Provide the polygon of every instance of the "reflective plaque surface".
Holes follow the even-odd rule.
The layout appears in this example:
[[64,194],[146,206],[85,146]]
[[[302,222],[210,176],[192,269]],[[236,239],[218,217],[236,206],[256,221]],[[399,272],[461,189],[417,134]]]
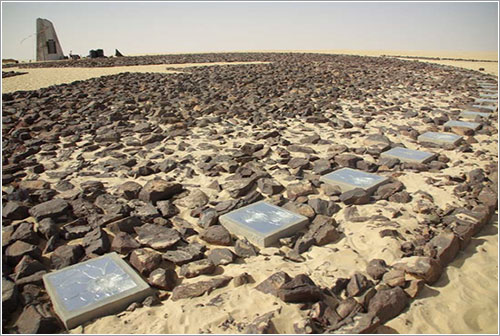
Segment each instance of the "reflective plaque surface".
[[76,266],[47,276],[47,280],[51,283],[60,301],[66,310],[71,312],[116,295],[133,288],[137,286],[133,279],[111,258],[102,257]]
[[468,128],[476,130],[480,125],[479,123],[469,122],[453,120],[450,120],[444,124],[444,127],[461,127]]
[[304,217],[284,209],[265,202],[259,202],[243,208],[235,210],[225,215],[225,218],[263,234],[267,234],[288,226],[304,219]]
[[[322,176],[320,180],[329,183],[337,185],[348,185],[352,189],[357,188],[368,189],[373,187],[387,180],[387,178],[373,174],[362,171],[349,168],[342,168],[326,175]],[[344,190],[348,190],[350,188],[345,188]]]
[[400,161],[426,162],[433,158],[435,155],[432,153],[404,148],[400,147],[395,147],[381,154],[381,157],[392,157],[400,159]]
[[440,144],[446,143],[449,144],[455,144],[462,139],[462,136],[457,135],[452,133],[428,132],[426,132],[418,137],[418,141],[423,142],[428,142]]

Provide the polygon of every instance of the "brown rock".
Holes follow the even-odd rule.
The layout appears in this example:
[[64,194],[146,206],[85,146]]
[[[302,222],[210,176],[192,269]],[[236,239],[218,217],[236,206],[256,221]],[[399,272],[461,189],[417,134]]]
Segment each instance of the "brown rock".
[[159,179],[155,179],[157,180],[152,180],[146,183],[139,193],[139,199],[145,202],[150,202],[156,205],[157,201],[169,199],[176,194],[180,193],[182,190],[182,185],[175,183]]
[[135,231],[136,231],[138,235],[136,239],[140,243],[148,246],[154,249],[167,249],[173,246],[180,241],[181,237],[178,231],[174,229],[169,228],[162,226],[154,224],[146,223],[139,227],[135,227]]
[[62,245],[54,250],[50,258],[51,267],[55,269],[61,269],[68,266],[72,265],[78,262],[82,258],[84,254],[84,248],[80,245]]
[[165,290],[171,290],[175,287],[177,278],[176,272],[173,270],[169,270],[161,268],[157,268],[151,272],[148,278],[148,283],[153,286]]
[[431,285],[437,281],[440,277],[442,272],[442,268],[438,261],[435,260],[428,257],[416,256],[412,257],[404,258],[394,265],[393,264],[393,268],[398,269],[404,270],[405,272],[413,275],[424,280],[427,284]]
[[429,245],[431,248],[436,250],[436,258],[443,267],[445,266],[453,260],[459,251],[460,247],[460,243],[458,237],[454,233],[448,232],[443,232],[433,238],[429,243]]
[[384,260],[380,259],[373,259],[368,263],[366,271],[374,280],[378,280],[381,279],[383,275],[387,272],[387,266]]
[[50,314],[49,309],[40,305],[27,305],[24,309],[15,324],[19,333],[24,334],[51,334],[59,332],[61,328],[57,321],[55,317]]
[[315,302],[321,299],[323,295],[321,289],[315,285],[313,281],[305,274],[299,274],[291,280],[282,285],[277,291],[277,296],[285,302],[293,303],[308,302]]
[[182,265],[180,269],[180,275],[188,278],[192,278],[204,274],[211,274],[214,272],[216,267],[212,261],[208,259],[203,259],[201,260],[193,261],[189,263]]
[[347,285],[347,292],[348,296],[352,297],[361,295],[364,291],[372,285],[371,283],[365,276],[360,273],[355,273],[351,278],[348,284]]
[[162,262],[162,258],[160,254],[154,250],[149,248],[143,248],[141,249],[137,249],[131,252],[130,257],[130,264],[136,268],[140,273],[146,276],[152,271],[158,268]]
[[271,294],[277,296],[278,291],[280,287],[291,280],[291,277],[286,273],[282,271],[275,273],[255,287],[255,289],[267,294]]
[[141,245],[130,235],[124,232],[118,232],[115,236],[112,242],[111,247],[112,250],[117,252],[121,254],[127,254],[131,251],[135,249],[140,248]]
[[269,334],[274,332],[271,332],[275,329],[273,323],[272,324],[272,319],[274,316],[274,312],[269,312],[265,314],[254,319],[246,328],[244,332],[246,334]]
[[368,308],[368,313],[375,315],[380,319],[381,323],[384,323],[396,316],[400,313],[406,308],[409,303],[409,300],[404,291],[399,287],[395,287],[395,288],[383,290],[379,290],[375,295],[370,301]]
[[51,218],[55,218],[67,213],[70,208],[69,203],[62,199],[56,198],[49,201],[41,203],[29,209],[30,215],[34,217],[38,221],[44,218],[50,217]]
[[211,226],[200,234],[200,238],[207,242],[211,244],[218,245],[228,246],[232,244],[232,239],[230,233],[221,225],[215,225]]
[[184,285],[180,285],[174,288],[172,295],[172,300],[175,301],[186,298],[191,298],[198,297],[206,293],[211,293],[215,289],[225,286],[231,281],[232,277],[222,276],[224,277],[215,278],[208,281],[202,281]]

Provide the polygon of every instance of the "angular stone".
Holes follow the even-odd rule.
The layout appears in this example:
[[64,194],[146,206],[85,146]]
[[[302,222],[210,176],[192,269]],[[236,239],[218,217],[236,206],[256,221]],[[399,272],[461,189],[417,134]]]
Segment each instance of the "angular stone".
[[160,266],[162,259],[161,254],[154,250],[149,248],[143,248],[137,249],[132,251],[130,255],[130,264],[135,268],[142,274],[146,276],[152,271]]
[[39,204],[29,209],[30,215],[34,217],[38,221],[44,218],[50,217],[51,218],[55,218],[65,214],[69,211],[70,207],[69,203],[62,199],[57,198],[52,200]]
[[316,245],[321,246],[331,243],[338,239],[340,235],[335,227],[336,223],[334,219],[329,217],[318,215],[314,220],[310,226],[307,234],[313,238]]
[[449,263],[453,261],[460,249],[460,245],[458,237],[454,233],[448,232],[443,232],[433,238],[429,243],[429,245],[431,248],[436,250],[436,258],[443,268]]
[[217,248],[211,250],[208,255],[208,259],[216,266],[229,264],[233,262],[235,258],[235,256],[232,251],[226,248]]
[[256,249],[248,240],[244,239],[238,239],[235,244],[235,254],[240,257],[242,258],[246,258],[256,256],[258,253]]
[[196,260],[203,258],[205,249],[203,245],[196,243],[192,243],[184,247],[180,247],[172,251],[168,251],[163,254],[163,259],[167,260],[176,264],[177,265],[182,265],[190,262]]
[[261,192],[269,196],[270,196],[281,193],[285,188],[284,186],[277,181],[271,178],[263,178],[258,180],[257,185]]
[[414,257],[402,258],[400,261],[393,265],[393,269],[400,269],[421,279],[425,280],[427,284],[431,285],[437,281],[440,277],[442,272],[442,268],[439,262],[429,257],[413,256]]
[[139,183],[132,181],[128,181],[118,186],[117,190],[118,194],[118,195],[128,200],[137,199],[142,188],[142,187]]
[[40,305],[30,305],[26,306],[16,322],[17,329],[19,333],[24,334],[51,334],[59,332],[61,328],[60,327],[55,317],[50,314],[47,309],[42,308]]
[[211,293],[215,289],[225,286],[231,281],[232,277],[222,276],[224,277],[215,278],[208,281],[202,281],[184,285],[180,285],[174,288],[171,299],[175,301],[182,299],[198,297],[203,295],[206,293]]
[[202,260],[193,261],[189,263],[182,265],[180,269],[180,275],[188,278],[192,278],[204,274],[211,274],[214,272],[216,267],[212,261],[208,259],[200,259]]
[[372,259],[368,264],[366,270],[369,275],[375,280],[377,280],[381,279],[383,275],[388,271],[387,266],[384,260],[380,259]]
[[128,254],[129,252],[138,248],[141,246],[132,236],[124,232],[118,232],[113,239],[111,246],[111,250],[115,251],[121,254]]
[[38,236],[34,231],[33,223],[27,222],[23,222],[19,224],[14,232],[11,237],[11,241],[21,240],[28,243],[34,244],[38,244],[39,240]]
[[8,201],[5,205],[2,210],[2,217],[13,220],[21,220],[26,218],[29,217],[28,207],[18,202],[12,201]]
[[85,250],[85,252],[88,256],[95,255],[100,255],[104,254],[108,252],[110,248],[110,243],[108,235],[105,231],[99,228],[96,228],[85,235],[82,241],[82,244]]
[[246,328],[244,332],[246,334],[268,334],[272,333],[274,326],[272,322],[272,318],[274,317],[274,312],[269,312],[265,314],[260,316],[259,316],[252,321]]
[[368,306],[368,313],[371,313],[375,315],[380,319],[381,323],[384,323],[398,315],[408,306],[409,300],[407,296],[403,290],[399,287],[395,287],[395,288],[383,290],[379,290],[371,300]]
[[361,188],[356,188],[348,191],[344,192],[340,195],[340,199],[344,204],[348,205],[353,204],[360,205],[369,203],[370,199],[370,193],[365,190]]
[[340,206],[334,202],[332,201],[328,201],[320,199],[309,199],[308,203],[314,210],[317,215],[322,215],[331,217],[332,215],[336,213],[340,210]]
[[218,245],[228,246],[232,244],[232,240],[231,235],[222,225],[215,225],[209,227],[200,234],[200,238],[205,241],[211,244]]
[[306,182],[301,182],[289,184],[286,188],[287,192],[287,195],[289,199],[294,200],[298,197],[302,196],[306,196],[315,193],[314,188],[312,184],[308,181],[304,181]]
[[253,178],[241,178],[243,179],[230,180],[221,185],[222,189],[227,191],[231,197],[236,198],[246,195],[253,187],[255,184],[255,179]]
[[395,182],[389,183],[379,186],[374,194],[374,197],[379,200],[388,200],[391,196],[400,191],[403,190],[404,186],[401,182],[397,181]]
[[255,287],[255,289],[260,291],[266,294],[271,294],[277,296],[278,294],[278,290],[285,284],[291,281],[291,277],[286,273],[282,271],[273,274],[265,280]]
[[177,276],[175,270],[167,270],[162,268],[158,268],[151,272],[148,278],[148,283],[153,286],[161,289],[170,291],[176,286],[176,282]]
[[202,211],[200,215],[199,225],[203,228],[207,228],[210,226],[215,225],[218,223],[218,219],[219,215],[215,209],[209,208],[209,209]]
[[84,248],[80,245],[62,245],[54,250],[50,258],[51,267],[55,269],[61,269],[74,264],[78,262],[82,258],[84,254]]
[[6,320],[8,315],[12,314],[18,306],[19,302],[19,293],[15,283],[3,277],[2,278],[2,318]]
[[323,295],[321,289],[315,285],[313,281],[305,274],[299,274],[291,280],[282,285],[277,291],[277,296],[285,302],[293,303],[306,302],[315,302],[321,299]]
[[112,222],[106,225],[107,230],[108,229],[115,234],[117,234],[121,232],[123,232],[131,234],[135,233],[135,227],[139,227],[143,224],[141,220],[137,217],[135,216],[129,216]]
[[151,180],[144,185],[139,194],[139,199],[145,202],[152,202],[155,206],[157,201],[169,199],[176,194],[180,193],[182,190],[182,185],[175,183],[166,181],[164,180],[158,179],[156,180]]
[[355,168],[358,161],[362,160],[362,158],[352,154],[338,154],[340,155],[336,155],[334,159],[337,164],[342,167],[344,167]]
[[40,271],[42,271],[46,270],[45,266],[37,260],[33,259],[29,255],[25,255],[16,266],[14,270],[15,276],[14,280],[17,281],[17,280],[25,277],[30,276]]
[[7,262],[11,265],[16,265],[21,259],[24,255],[28,255],[35,259],[39,259],[41,255],[40,249],[35,245],[29,244],[22,241],[16,241],[8,247],[5,251],[4,256]]
[[348,296],[352,297],[361,295],[365,290],[371,286],[371,282],[362,274],[356,272],[350,279],[350,280],[347,285],[347,292]]
[[46,239],[50,239],[53,236],[58,234],[60,230],[59,231],[59,226],[50,218],[45,218],[38,223],[38,232],[42,234]]
[[383,275],[382,281],[391,287],[397,287],[395,286],[404,287],[405,283],[405,273],[403,270],[397,269],[391,269]]
[[174,229],[167,228],[162,226],[148,223],[134,229],[138,235],[136,239],[140,244],[146,245],[155,249],[167,249],[171,247],[177,243],[181,238],[179,232]]
[[207,204],[209,200],[207,195],[202,191],[198,189],[197,189],[190,191],[189,195],[183,198],[179,199],[176,203],[176,204],[181,206],[186,207],[189,209],[194,209],[200,207],[202,207]]

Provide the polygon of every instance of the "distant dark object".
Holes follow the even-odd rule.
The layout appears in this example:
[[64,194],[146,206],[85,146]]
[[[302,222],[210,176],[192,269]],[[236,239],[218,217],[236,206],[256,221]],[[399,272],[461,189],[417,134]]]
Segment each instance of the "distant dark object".
[[81,58],[79,55],[75,55],[71,54],[70,57],[72,60],[77,60]]
[[115,49],[115,56],[118,57],[123,57],[123,54],[120,53],[118,49]]
[[483,67],[479,68],[479,71],[484,71],[485,69],[486,68],[481,68]]
[[6,78],[20,75],[27,74],[27,72],[23,72],[7,71],[8,72],[2,71],[2,78]]
[[13,63],[18,64],[19,62],[18,60],[12,59],[2,59],[2,64],[6,64]]
[[90,58],[105,58],[104,53],[102,49],[98,49],[94,50],[90,50]]

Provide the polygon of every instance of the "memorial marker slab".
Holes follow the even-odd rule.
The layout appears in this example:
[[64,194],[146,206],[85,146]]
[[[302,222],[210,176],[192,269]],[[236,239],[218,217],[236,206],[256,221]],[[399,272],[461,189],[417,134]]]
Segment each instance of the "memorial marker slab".
[[475,102],[478,103],[486,103],[492,105],[492,104],[494,105],[498,103],[498,101],[497,99],[485,98],[475,98]]
[[369,173],[362,171],[349,168],[343,168],[333,172],[320,177],[320,181],[333,185],[339,186],[343,192],[351,190],[357,188],[361,188],[367,191],[373,191],[379,186],[389,180],[387,177],[380,176],[375,174]]
[[498,102],[498,94],[491,94],[485,93],[481,93],[478,95],[482,98],[496,99]]
[[264,201],[260,201],[230,212],[219,217],[219,221],[227,230],[236,235],[245,237],[252,243],[261,247],[267,247],[274,244],[281,238],[289,236],[306,227],[309,218],[292,212]]
[[469,119],[473,120],[477,117],[489,118],[491,115],[491,113],[482,112],[470,111],[462,111],[459,116],[460,117],[465,119]]
[[435,158],[436,154],[423,151],[409,149],[401,147],[396,147],[380,154],[381,157],[393,158],[397,158],[402,162],[409,162],[426,163],[430,161]]
[[477,130],[480,126],[480,124],[478,123],[473,122],[469,122],[454,120],[449,120],[442,126],[446,127],[450,127],[449,128],[454,127],[469,128],[467,129]]
[[427,142],[436,144],[441,145],[447,144],[456,145],[462,141],[464,137],[451,133],[428,132],[426,132],[418,137],[417,140],[420,142]]
[[497,107],[495,106],[484,105],[480,105],[476,104],[477,105],[472,105],[472,107],[480,109],[485,109],[489,110],[493,112],[496,111]]
[[114,251],[108,254],[49,273],[43,276],[44,285],[52,301],[55,311],[67,328],[71,329],[91,319],[121,311],[134,301],[141,300],[152,294],[149,285]]

